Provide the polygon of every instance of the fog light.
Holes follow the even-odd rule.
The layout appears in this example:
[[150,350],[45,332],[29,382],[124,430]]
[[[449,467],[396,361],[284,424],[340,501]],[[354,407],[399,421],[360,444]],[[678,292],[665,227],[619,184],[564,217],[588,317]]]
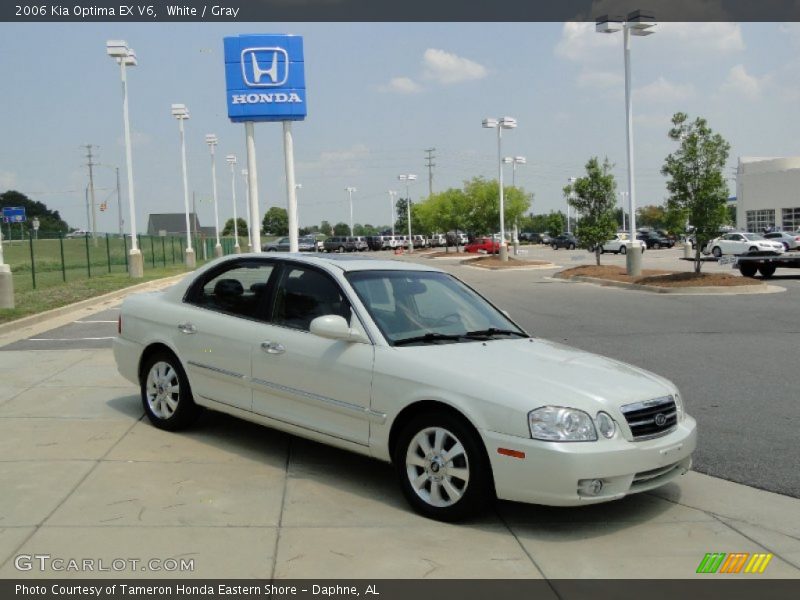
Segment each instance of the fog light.
[[603,482],[599,479],[585,479],[578,481],[578,489],[579,495],[590,496],[595,496],[599,495],[603,488]]

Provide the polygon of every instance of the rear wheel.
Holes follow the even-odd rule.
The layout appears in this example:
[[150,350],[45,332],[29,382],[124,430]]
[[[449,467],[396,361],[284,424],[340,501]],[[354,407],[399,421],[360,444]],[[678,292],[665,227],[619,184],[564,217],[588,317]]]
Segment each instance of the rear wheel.
[[552,248],[553,250],[557,250],[558,249],[558,245],[556,244],[552,244]]
[[758,270],[763,278],[770,278],[774,275],[776,268],[773,264],[765,264],[760,266],[759,266]]
[[575,244],[570,244],[569,247],[570,250],[575,250],[576,248]]
[[627,249],[626,246],[622,245],[620,248],[619,253],[624,255],[627,253]]
[[656,242],[653,245],[653,249],[660,249],[661,247],[660,243]]
[[722,256],[722,252],[720,248],[716,246],[712,248],[712,252],[711,252],[714,257],[719,258]]
[[739,263],[739,269],[742,276],[749,277],[754,277],[757,271],[757,267],[755,265],[747,263]]
[[748,252],[758,252],[759,249],[757,247],[753,246],[748,249]]
[[158,428],[168,430],[182,429],[190,425],[202,411],[194,402],[188,380],[179,360],[171,352],[157,352],[146,360],[140,379],[141,395],[144,409],[151,423]]
[[484,509],[493,496],[491,469],[483,444],[474,430],[463,418],[447,413],[426,413],[413,418],[400,432],[393,456],[394,463],[403,493],[415,511],[429,518],[445,521],[456,521],[475,515]]

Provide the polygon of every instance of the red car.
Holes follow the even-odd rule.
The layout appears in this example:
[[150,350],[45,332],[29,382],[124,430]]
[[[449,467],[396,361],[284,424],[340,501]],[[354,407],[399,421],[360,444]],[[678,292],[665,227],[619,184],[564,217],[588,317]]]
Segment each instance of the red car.
[[466,252],[475,253],[481,251],[498,254],[500,245],[498,240],[493,240],[490,238],[477,238],[472,242],[464,247]]

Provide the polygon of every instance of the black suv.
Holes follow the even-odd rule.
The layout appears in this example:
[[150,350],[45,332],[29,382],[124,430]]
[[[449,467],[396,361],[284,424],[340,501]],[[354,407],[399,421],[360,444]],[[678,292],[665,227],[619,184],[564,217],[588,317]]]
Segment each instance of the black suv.
[[550,246],[555,250],[560,248],[571,249],[576,249],[580,244],[579,240],[571,233],[563,233],[550,239]]
[[637,239],[644,242],[648,250],[649,249],[673,248],[675,241],[665,237],[654,231],[637,234]]

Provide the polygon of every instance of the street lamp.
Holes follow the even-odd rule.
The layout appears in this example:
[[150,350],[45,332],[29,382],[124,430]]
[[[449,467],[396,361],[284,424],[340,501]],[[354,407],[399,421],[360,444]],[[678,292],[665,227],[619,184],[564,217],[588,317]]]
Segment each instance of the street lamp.
[[[298,197],[297,192],[303,188],[302,183],[294,183],[295,195],[295,205],[296,222],[297,226],[296,228],[298,232],[298,239],[299,237],[300,224],[299,215],[299,208]],[[299,252],[299,245],[298,250]]]
[[120,66],[123,97],[123,114],[126,155],[131,241],[128,264],[130,278],[143,278],[143,260],[141,252],[137,246],[134,191],[132,157],[127,88],[126,68],[137,66],[138,62],[134,51],[128,47],[127,42],[120,40],[110,40],[106,42],[107,55],[115,59]]
[[624,35],[625,96],[626,116],[628,178],[628,189],[630,205],[629,219],[631,251],[626,254],[627,275],[637,276],[641,274],[641,254],[638,250],[639,242],[636,236],[635,204],[633,130],[631,94],[630,36],[648,36],[655,32],[651,30],[655,25],[653,15],[638,10],[629,13],[625,19],[621,17],[601,16],[596,21],[596,32],[601,33],[614,33],[622,30]]
[[214,134],[207,134],[205,137],[205,143],[209,146],[211,158],[212,181],[215,223],[216,243],[214,253],[215,257],[221,257],[223,254],[220,238],[219,224],[216,179],[215,154],[215,147],[218,143],[218,137]]
[[397,179],[405,183],[406,191],[407,214],[408,228],[408,251],[413,253],[413,242],[411,220],[411,201],[409,189],[409,184],[417,179],[417,174],[400,174]]
[[481,125],[485,128],[493,128],[497,130],[498,153],[499,196],[500,230],[500,243],[499,248],[500,260],[504,262],[508,260],[507,248],[505,238],[504,204],[502,146],[501,148],[502,132],[503,129],[512,129],[517,127],[517,120],[511,117],[503,117],[499,119],[493,118],[484,118]]
[[394,198],[397,196],[398,192],[394,190],[389,190],[390,206],[390,213],[391,219],[390,219],[392,234],[393,238],[395,235],[395,208],[396,206]]
[[[247,210],[248,218],[248,252],[253,252],[253,221],[251,211]],[[250,188],[249,173],[248,169],[242,169],[240,174],[244,177],[245,182],[247,205],[249,208],[250,204]]]
[[574,191],[573,187],[578,178],[575,177],[568,178],[568,182],[570,185],[570,192],[567,201],[567,233],[571,233],[571,225],[570,212],[571,206],[569,200],[574,199]]
[[235,236],[234,252],[237,254],[241,253],[241,248],[239,243],[237,210],[236,197],[235,174],[235,166],[237,162],[237,157],[233,154],[226,155],[226,162],[230,165],[231,179],[232,204],[233,210],[234,238]]
[[185,263],[187,267],[191,269],[195,268],[196,262],[194,251],[192,247],[189,206],[187,168],[185,146],[184,121],[189,119],[189,112],[187,107],[183,104],[171,104],[171,110],[172,116],[178,120],[180,133],[184,198],[186,226],[187,246],[185,252]]
[[353,211],[352,194],[358,190],[354,187],[346,187],[345,189],[348,193],[349,198],[350,218],[349,224],[350,226],[350,235],[352,236],[354,235],[353,222]]
[[[516,167],[519,163],[523,165],[527,163],[526,157],[522,156],[517,156],[513,157],[503,157],[503,164],[512,164],[512,187],[516,187],[515,183]],[[514,252],[516,256],[519,250],[518,227],[518,219],[516,219],[514,224],[513,235]]]

